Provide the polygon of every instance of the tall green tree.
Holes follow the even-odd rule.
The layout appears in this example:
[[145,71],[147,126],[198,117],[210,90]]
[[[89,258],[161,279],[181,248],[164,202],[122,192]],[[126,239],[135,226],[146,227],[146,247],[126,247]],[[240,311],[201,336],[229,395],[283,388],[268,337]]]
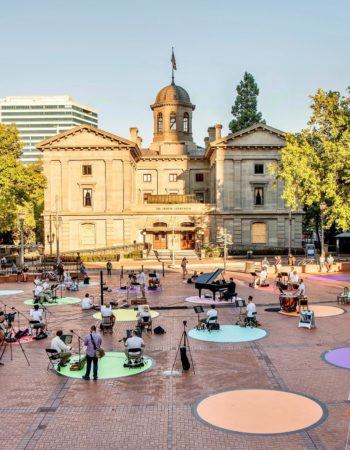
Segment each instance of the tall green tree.
[[254,78],[249,72],[245,72],[243,79],[236,88],[237,94],[234,105],[233,104],[231,112],[234,118],[229,124],[229,129],[233,133],[257,123],[265,123],[260,112],[257,111],[257,98],[259,94],[259,90]]
[[282,149],[280,165],[271,167],[271,171],[284,183],[284,192],[282,196],[293,210],[302,207],[319,209],[319,205],[324,202],[327,206],[324,212],[325,222],[325,229],[329,229],[333,224],[337,229],[350,230],[350,105],[349,88],[346,96],[341,96],[340,92],[326,91],[319,89],[315,95],[311,96],[312,102],[311,108],[312,112],[307,128],[296,134],[286,134],[286,146]]
[[42,166],[41,162],[31,164],[24,166],[19,159],[22,153],[22,146],[17,129],[15,125],[10,125],[0,124],[0,239],[2,243],[8,244],[13,242],[18,239],[19,231],[19,223],[18,216],[21,212],[25,214],[25,234],[27,242],[33,242],[37,240],[41,225],[41,216],[43,208],[43,198],[45,183],[45,178],[42,172]]

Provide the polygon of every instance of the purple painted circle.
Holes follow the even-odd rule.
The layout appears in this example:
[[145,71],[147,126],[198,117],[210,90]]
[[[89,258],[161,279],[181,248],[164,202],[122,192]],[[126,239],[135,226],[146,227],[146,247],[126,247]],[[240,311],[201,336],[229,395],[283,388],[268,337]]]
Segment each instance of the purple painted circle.
[[350,369],[350,347],[346,347],[344,348],[339,348],[332,350],[329,351],[324,354],[324,359],[329,363],[335,366],[343,368]]
[[346,275],[323,275],[325,276],[320,275],[318,276],[309,276],[308,278],[309,280],[322,281],[328,281],[326,280],[335,281],[348,281],[350,280],[350,276]]

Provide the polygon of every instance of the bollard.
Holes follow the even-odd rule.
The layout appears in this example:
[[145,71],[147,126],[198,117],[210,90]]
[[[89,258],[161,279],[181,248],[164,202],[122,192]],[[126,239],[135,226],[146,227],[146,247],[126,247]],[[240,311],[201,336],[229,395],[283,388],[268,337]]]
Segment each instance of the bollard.
[[165,275],[165,264],[166,263],[162,262],[162,272],[163,278]]
[[123,270],[123,266],[121,266],[121,278],[123,278],[123,272],[124,274]]

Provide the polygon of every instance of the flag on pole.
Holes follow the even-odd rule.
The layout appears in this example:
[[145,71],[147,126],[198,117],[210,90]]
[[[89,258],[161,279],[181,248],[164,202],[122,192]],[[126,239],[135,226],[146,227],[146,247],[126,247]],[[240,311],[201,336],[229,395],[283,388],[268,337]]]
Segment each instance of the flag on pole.
[[173,70],[177,70],[176,63],[176,61],[174,53],[174,49],[172,47],[172,54],[171,58],[172,68]]

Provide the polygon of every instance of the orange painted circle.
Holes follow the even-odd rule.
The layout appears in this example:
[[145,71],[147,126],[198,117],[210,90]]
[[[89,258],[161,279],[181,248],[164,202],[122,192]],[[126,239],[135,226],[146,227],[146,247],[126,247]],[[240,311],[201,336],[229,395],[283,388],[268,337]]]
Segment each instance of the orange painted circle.
[[[341,308],[333,306],[323,305],[315,305],[309,304],[309,306],[310,310],[314,311],[315,318],[326,317],[336,316],[339,315],[344,314],[344,310]],[[288,313],[282,310],[278,312],[283,315],[290,316],[299,317],[299,313],[295,312]]]
[[299,394],[275,390],[251,389],[247,390],[239,390],[227,391],[215,394],[200,401],[195,408],[195,413],[202,421],[219,428],[239,433],[258,434],[275,434],[295,432],[314,426],[326,418],[327,414],[326,408],[313,399]]

